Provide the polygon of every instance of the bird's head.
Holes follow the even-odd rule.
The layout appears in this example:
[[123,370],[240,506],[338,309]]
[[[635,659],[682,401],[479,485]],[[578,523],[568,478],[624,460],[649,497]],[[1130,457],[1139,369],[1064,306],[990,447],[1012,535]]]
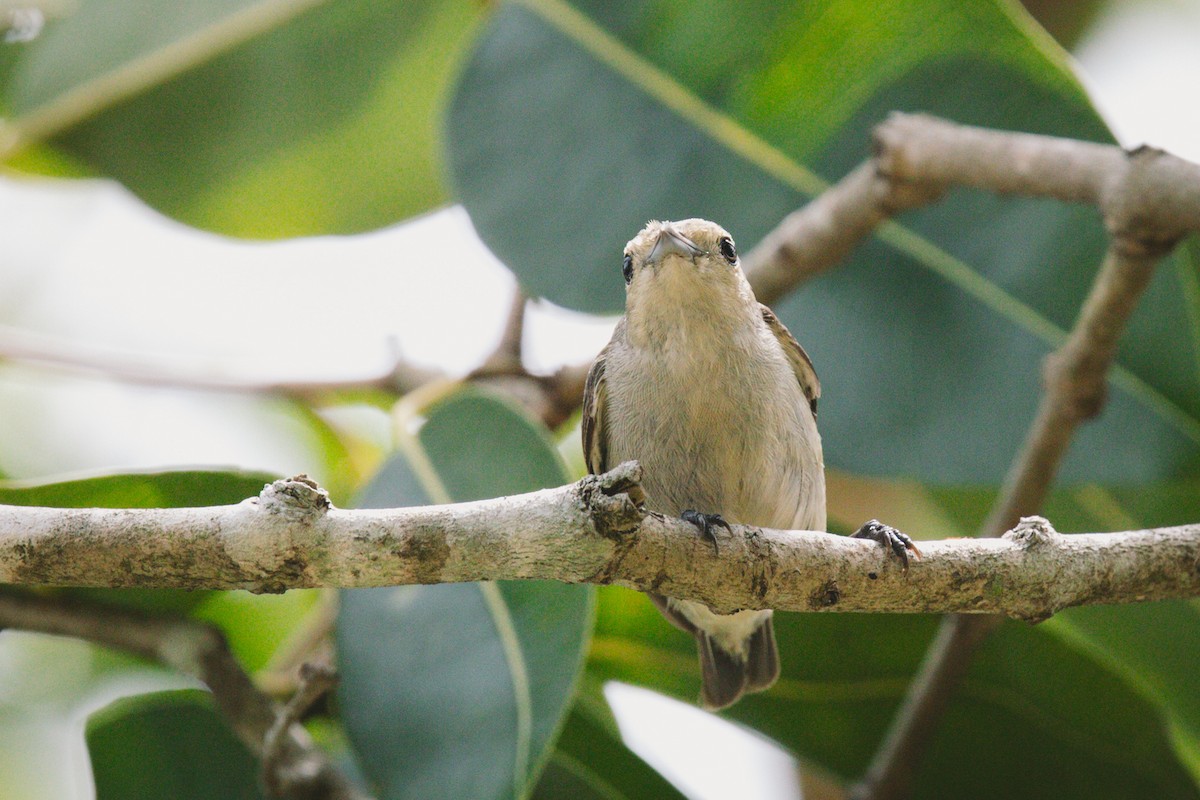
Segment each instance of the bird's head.
[[693,218],[675,222],[651,221],[625,246],[623,258],[623,272],[627,290],[626,307],[631,324],[646,314],[675,316],[671,312],[676,309],[703,315],[741,313],[746,306],[756,307],[753,295],[742,271],[733,239],[724,228],[708,220]]

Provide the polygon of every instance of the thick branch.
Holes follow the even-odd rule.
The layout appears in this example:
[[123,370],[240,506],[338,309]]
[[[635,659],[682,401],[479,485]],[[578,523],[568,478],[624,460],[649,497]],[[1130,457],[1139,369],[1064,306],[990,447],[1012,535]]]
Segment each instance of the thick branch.
[[1039,620],[1067,606],[1200,596],[1200,525],[1112,534],[1056,535],[1043,520],[1028,522],[1003,539],[922,541],[923,559],[904,571],[874,543],[818,532],[793,532],[735,526],[716,551],[687,523],[646,512],[638,507],[640,468],[630,462],[609,473],[556,489],[472,503],[387,510],[338,510],[308,480],[276,481],[258,497],[233,506],[190,509],[120,510],[0,507],[0,581],[29,584],[279,590],[306,587],[350,587],[504,579],[539,579],[621,585],[701,601],[720,611],[762,607],[805,611],[946,612],[996,613]]
[[293,706],[308,699],[308,695],[283,709],[256,688],[229,650],[223,636],[214,628],[194,621],[149,615],[134,610],[80,602],[67,598],[34,595],[5,590],[0,592],[0,626],[80,638],[164,663],[205,683],[211,689],[217,708],[250,751],[265,761],[265,781],[275,797],[303,800],[362,800],[366,798],[329,760],[297,722]]

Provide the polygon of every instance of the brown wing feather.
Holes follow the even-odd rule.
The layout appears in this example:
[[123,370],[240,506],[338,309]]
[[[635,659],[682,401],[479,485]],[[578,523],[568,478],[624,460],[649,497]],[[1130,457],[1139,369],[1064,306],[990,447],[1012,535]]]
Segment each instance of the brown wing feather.
[[780,344],[791,366],[815,416],[821,391],[820,383],[811,360],[803,348],[786,327],[767,306],[760,303],[760,308],[764,322]]
[[586,378],[582,416],[582,443],[585,462],[590,473],[599,474],[607,470],[607,443],[604,422],[607,396],[605,369],[609,346],[606,346],[596,358]]

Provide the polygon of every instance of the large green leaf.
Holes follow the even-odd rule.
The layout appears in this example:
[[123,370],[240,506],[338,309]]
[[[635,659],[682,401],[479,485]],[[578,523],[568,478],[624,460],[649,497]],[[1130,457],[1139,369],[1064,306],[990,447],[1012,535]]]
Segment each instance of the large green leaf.
[[209,693],[191,689],[152,693],[119,699],[89,718],[86,733],[98,800],[161,800],[166,797],[181,800],[232,800],[264,797],[258,785],[258,763],[215,712]]
[[1049,620],[1046,627],[1109,666],[1151,702],[1160,707],[1178,754],[1200,784],[1200,696],[1196,682],[1197,666],[1200,662],[1200,608],[1195,601],[1174,601],[1121,607],[1091,607],[1072,609]]
[[[378,0],[323,3],[312,0],[191,0],[164,4],[145,0],[91,0],[78,4],[67,18],[50,22],[40,37],[0,64],[0,107],[7,107],[10,125],[19,135],[49,140],[54,149],[122,182],[155,207],[191,224],[243,236],[270,237],[369,230],[426,210],[445,200],[436,148],[436,121],[449,77],[470,41],[482,7],[469,0],[429,0],[399,4]],[[14,163],[24,169],[75,170],[41,148]]]
[[[534,582],[395,587],[343,592],[337,634],[345,725],[365,770],[386,798],[495,798],[524,796],[537,779],[571,700],[590,629],[594,593],[588,587]],[[469,500],[528,491],[566,482],[565,469],[544,432],[503,402],[471,389],[451,396],[431,409],[415,437],[406,435],[403,453],[385,464],[358,503],[366,508]]]
[[249,471],[171,470],[167,471],[113,474],[57,481],[22,481],[0,482],[0,504],[70,508],[159,508],[211,506],[233,504],[249,497],[257,496],[264,486],[279,477],[269,473]]
[[[916,796],[1031,797],[1061,798],[1198,797],[1200,793],[1179,764],[1155,708],[1123,680],[1047,632],[1021,623],[1006,623],[986,645],[935,736],[917,777]],[[768,693],[745,697],[726,714],[776,739],[802,757],[850,781],[860,776],[896,709],[937,622],[933,617],[795,614],[778,614],[775,621],[784,671],[779,683]],[[696,699],[699,686],[692,639],[667,626],[642,596],[617,589],[604,589],[589,664],[589,676],[641,684],[689,701]]]
[[[700,3],[695,0],[652,0],[622,4],[526,0],[505,5],[490,22],[461,80],[447,119],[452,179],[480,234],[531,290],[569,307],[610,311],[621,307],[620,248],[647,218],[709,217],[725,224],[746,250],[782,218],[869,154],[869,131],[892,109],[934,112],[963,122],[1100,140],[1109,138],[1059,53],[1012,5],[994,0],[891,2]],[[1036,403],[1040,359],[1071,324],[1104,250],[1104,233],[1093,209],[959,191],[938,204],[886,226],[843,267],[777,304],[778,311],[813,357],[824,384],[821,422],[829,464],[868,474],[908,474],[942,482],[998,482],[1020,443]],[[1144,481],[1194,468],[1200,439],[1200,383],[1197,370],[1196,277],[1192,262],[1179,260],[1161,269],[1122,346],[1113,396],[1102,422],[1083,431],[1064,469],[1068,479]]]

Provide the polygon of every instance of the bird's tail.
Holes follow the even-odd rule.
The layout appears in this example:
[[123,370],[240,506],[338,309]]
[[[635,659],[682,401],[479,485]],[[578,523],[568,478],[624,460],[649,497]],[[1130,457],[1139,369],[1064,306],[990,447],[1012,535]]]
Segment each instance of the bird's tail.
[[698,647],[702,681],[701,701],[704,707],[711,710],[721,709],[735,703],[744,693],[765,690],[775,683],[780,674],[780,664],[774,636],[772,619],[769,615],[754,632],[748,641],[744,658],[723,648],[703,630],[694,629]]

